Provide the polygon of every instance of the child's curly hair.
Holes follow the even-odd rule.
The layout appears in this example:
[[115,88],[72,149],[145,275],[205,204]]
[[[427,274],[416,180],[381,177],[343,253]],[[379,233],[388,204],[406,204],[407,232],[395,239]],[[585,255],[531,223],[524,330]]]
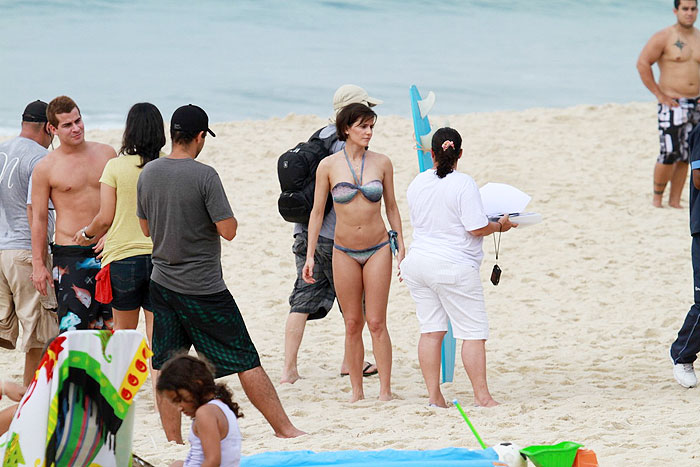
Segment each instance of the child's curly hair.
[[238,404],[233,401],[233,395],[230,389],[223,383],[214,383],[214,371],[210,363],[201,358],[185,354],[179,354],[167,361],[163,366],[159,375],[156,388],[158,392],[169,390],[176,392],[180,389],[185,389],[192,394],[198,407],[210,401],[205,396],[212,394],[228,406],[238,418],[243,417]]

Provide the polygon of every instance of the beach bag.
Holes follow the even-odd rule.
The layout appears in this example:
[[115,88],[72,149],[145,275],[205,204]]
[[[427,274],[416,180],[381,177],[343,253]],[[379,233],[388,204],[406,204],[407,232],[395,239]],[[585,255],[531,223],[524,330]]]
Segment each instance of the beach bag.
[[[314,200],[315,180],[316,169],[321,160],[331,154],[332,148],[337,139],[336,133],[324,139],[320,138],[320,134],[323,129],[318,129],[307,142],[302,142],[279,156],[277,169],[281,192],[278,201],[278,209],[280,214],[287,222],[300,223],[308,223]],[[324,215],[328,213],[332,206],[332,199],[329,193],[325,208]]]

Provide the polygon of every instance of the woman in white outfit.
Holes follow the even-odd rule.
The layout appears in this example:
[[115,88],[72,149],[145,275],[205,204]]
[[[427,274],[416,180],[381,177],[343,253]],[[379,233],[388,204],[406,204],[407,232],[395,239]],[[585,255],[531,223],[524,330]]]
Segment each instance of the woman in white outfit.
[[479,270],[483,256],[482,243],[484,236],[497,232],[504,232],[517,225],[510,222],[507,215],[496,222],[489,221],[484,212],[478,188],[475,182],[469,175],[456,171],[457,163],[462,154],[461,137],[453,128],[441,128],[433,135],[432,148],[433,168],[417,175],[408,188],[407,195],[413,232],[413,240],[409,252],[401,265],[401,274],[415,302],[421,333],[418,348],[419,361],[429,395],[429,406],[447,407],[439,385],[442,340],[448,329],[448,318],[452,325],[454,337],[463,341],[461,351],[462,361],[473,388],[475,405],[491,407],[498,404],[488,390],[486,374],[485,342],[488,337],[488,325]]

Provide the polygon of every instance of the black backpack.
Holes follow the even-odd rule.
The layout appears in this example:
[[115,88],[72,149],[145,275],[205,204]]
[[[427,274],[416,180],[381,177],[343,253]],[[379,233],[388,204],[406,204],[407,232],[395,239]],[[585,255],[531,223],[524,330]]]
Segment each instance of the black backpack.
[[[315,180],[316,170],[321,160],[331,154],[333,145],[337,140],[336,133],[324,139],[319,137],[323,128],[315,132],[307,142],[302,142],[279,156],[277,168],[281,191],[278,201],[278,209],[282,217],[288,222],[301,223],[308,223],[314,200]],[[332,199],[330,193],[326,202],[324,215],[328,213],[332,206]]]

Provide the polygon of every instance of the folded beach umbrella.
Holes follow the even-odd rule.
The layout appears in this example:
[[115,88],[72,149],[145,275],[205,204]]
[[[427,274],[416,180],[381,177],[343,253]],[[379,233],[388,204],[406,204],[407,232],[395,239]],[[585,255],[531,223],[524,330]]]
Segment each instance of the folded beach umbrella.
[[131,465],[131,454],[135,395],[148,376],[148,359],[151,353],[142,334],[133,330],[109,331],[85,330],[67,332],[55,338],[44,355],[33,380],[18,407],[8,431],[0,441],[0,458],[4,467],[23,465],[69,466],[86,465],[98,465],[102,467]]

